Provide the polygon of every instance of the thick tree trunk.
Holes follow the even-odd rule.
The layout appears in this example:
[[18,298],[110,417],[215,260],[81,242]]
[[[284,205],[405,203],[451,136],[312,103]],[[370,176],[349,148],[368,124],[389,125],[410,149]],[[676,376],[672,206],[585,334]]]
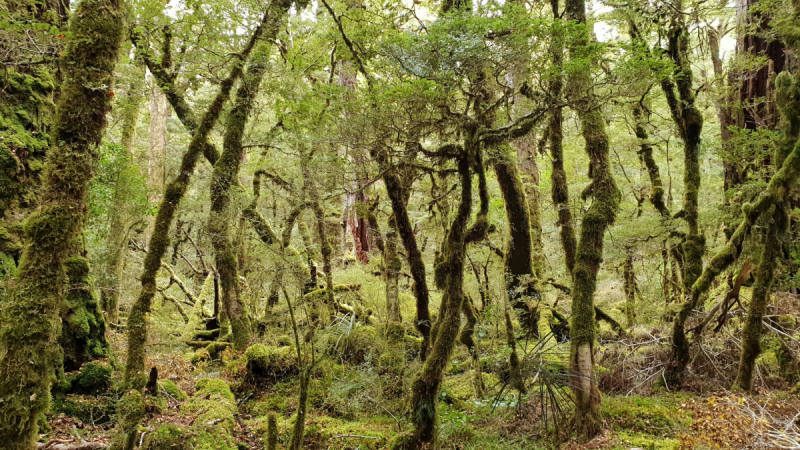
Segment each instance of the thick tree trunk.
[[3,363],[0,367],[0,402],[3,412],[0,421],[0,441],[7,450],[35,450],[39,424],[49,407],[50,391],[54,362],[58,360],[60,351],[57,341],[59,330],[59,314],[62,304],[62,287],[65,282],[64,262],[73,250],[73,244],[80,234],[86,219],[86,199],[97,156],[95,148],[101,141],[111,100],[108,89],[94,89],[94,86],[112,86],[115,67],[125,27],[124,4],[115,0],[83,0],[79,6],[86,13],[73,16],[69,27],[71,32],[65,53],[64,78],[55,117],[54,141],[58,146],[49,152],[42,181],[40,209],[26,220],[27,244],[23,252],[14,286],[0,314],[0,352],[3,356]]
[[108,343],[105,335],[106,324],[89,280],[89,263],[83,256],[71,256],[64,262],[68,283],[61,315],[62,321],[62,329],[59,341],[63,352],[63,367],[66,372],[77,370],[86,362],[104,356],[108,353]]
[[[594,373],[595,315],[594,299],[597,277],[602,261],[605,230],[614,223],[620,200],[620,193],[611,174],[609,159],[609,144],[605,119],[592,89],[591,68],[587,67],[570,75],[568,79],[569,91],[577,95],[571,101],[577,111],[590,163],[589,170],[590,184],[583,193],[584,197],[592,197],[591,205],[583,217],[573,276],[571,330],[571,385],[575,393],[576,408],[573,420],[573,427],[582,440],[590,440],[600,431],[599,407],[600,395]],[[580,24],[587,25],[585,0],[566,0],[565,17]],[[588,30],[582,30],[583,35],[574,41],[569,53],[574,57],[590,44]]]

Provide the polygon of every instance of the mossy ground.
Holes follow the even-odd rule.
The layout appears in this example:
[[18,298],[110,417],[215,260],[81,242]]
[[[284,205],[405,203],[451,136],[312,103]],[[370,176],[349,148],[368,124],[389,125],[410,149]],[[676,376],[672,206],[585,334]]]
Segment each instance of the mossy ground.
[[[266,331],[245,351],[225,350],[192,364],[193,351],[170,333],[181,323],[167,303],[154,313],[153,341],[169,351],[153,351],[147,361],[158,368],[160,399],[147,398],[145,419],[140,429],[145,432],[146,450],[264,448],[269,413],[277,414],[278,449],[289,444],[299,401],[299,375],[295,345],[285,304],[275,305],[266,319]],[[362,281],[361,298],[342,296],[348,304],[371,308],[378,321],[370,325],[342,319],[316,331],[317,360],[309,384],[304,449],[383,449],[412,428],[406,413],[413,379],[421,365],[418,359],[418,334],[409,324],[414,306],[413,298],[400,295],[406,336],[399,342],[388,333],[379,301],[370,300],[383,291],[380,279],[365,281],[362,268],[348,268],[339,282]],[[627,396],[628,391],[639,384],[636,374],[667,353],[653,336],[663,339],[665,331],[637,326],[622,342],[607,332],[605,323],[599,330],[598,373],[603,394],[600,411],[605,432],[595,442],[597,448],[627,450],[632,448],[653,449],[701,448],[708,443],[726,445],[726,436],[737,437],[706,417],[716,408],[705,394],[668,391],[657,376]],[[437,398],[440,449],[485,449],[489,450],[579,448],[569,441],[556,443],[542,421],[538,384],[534,385],[520,406],[514,391],[496,405],[494,399],[508,377],[507,361],[510,351],[506,343],[504,330],[486,326],[499,311],[492,305],[482,313],[475,334],[486,392],[482,398],[476,398],[474,364],[467,349],[459,343],[446,367],[441,390]],[[84,423],[83,436],[114,438],[120,418],[102,419],[104,410],[113,412],[121,393],[116,390],[122,373],[111,372],[112,389],[96,396],[67,395],[51,416],[52,435],[57,437],[59,428]],[[547,365],[553,374],[566,373],[569,366],[568,343],[548,343]],[[777,342],[764,342],[765,352],[758,362],[762,374],[770,380],[780,377]],[[723,413],[742,428],[748,423],[735,399]],[[124,335],[110,334],[112,363],[124,350]],[[310,361],[310,349],[300,335],[303,365]],[[795,394],[785,393],[782,401],[790,405],[799,402]],[[608,378],[633,380],[620,386],[605,382]],[[707,383],[694,385],[701,391],[720,379],[711,377]],[[604,290],[615,303],[623,294]],[[253,382],[251,369],[267,373]],[[724,341],[713,340],[708,344],[721,349]],[[612,314],[625,315],[604,305]]]

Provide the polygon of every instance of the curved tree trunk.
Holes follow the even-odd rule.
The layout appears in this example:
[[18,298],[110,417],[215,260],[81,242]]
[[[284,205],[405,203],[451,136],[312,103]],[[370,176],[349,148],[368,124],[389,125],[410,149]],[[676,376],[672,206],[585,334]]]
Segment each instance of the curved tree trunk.
[[36,448],[39,422],[49,407],[52,372],[60,353],[57,339],[59,331],[59,313],[62,303],[62,287],[65,281],[64,263],[85,223],[88,185],[92,178],[97,155],[95,148],[101,141],[111,98],[107,89],[93,89],[92,86],[110,86],[124,32],[125,10],[123,3],[115,0],[84,0],[79,5],[86,13],[72,16],[69,27],[71,33],[65,53],[65,76],[56,110],[54,140],[58,146],[50,151],[46,162],[42,188],[40,209],[26,220],[27,244],[22,255],[14,287],[0,314],[0,352],[3,356],[3,363],[0,367],[0,401],[3,411],[0,421],[0,441],[8,450],[28,450]]
[[500,188],[503,196],[508,226],[508,236],[504,261],[504,268],[509,299],[512,306],[519,314],[521,325],[526,331],[534,336],[538,335],[538,325],[539,313],[537,309],[540,296],[531,280],[533,275],[531,227],[530,216],[526,196],[513,151],[507,146],[503,146],[494,166]]
[[[207,109],[194,132],[187,150],[182,159],[178,176],[166,186],[164,195],[158,210],[144,263],[144,268],[141,278],[141,291],[131,309],[128,321],[128,343],[125,373],[125,384],[133,391],[132,401],[147,381],[145,373],[145,347],[147,340],[147,316],[157,289],[156,277],[169,244],[169,232],[177,209],[187,189],[198,160],[208,149],[207,138],[219,118],[224,104],[227,100],[235,82],[242,74],[242,62],[236,62],[231,70],[228,77],[220,83],[219,91]],[[133,408],[130,415],[121,417],[120,421],[126,428],[124,446],[125,450],[133,450],[137,433],[136,429],[144,410]],[[260,25],[253,34],[240,55],[242,60],[246,60],[264,31]]]

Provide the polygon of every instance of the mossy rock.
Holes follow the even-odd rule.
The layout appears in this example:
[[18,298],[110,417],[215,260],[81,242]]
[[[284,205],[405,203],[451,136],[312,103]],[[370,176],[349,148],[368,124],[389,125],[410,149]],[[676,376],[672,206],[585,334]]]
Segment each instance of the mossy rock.
[[386,337],[387,341],[391,343],[395,343],[402,342],[406,335],[406,330],[404,326],[400,323],[395,322],[391,322],[387,325],[386,332]]
[[189,358],[191,363],[194,365],[196,365],[202,362],[212,361],[212,358],[210,354],[205,348],[201,348],[191,354]]
[[[462,401],[467,401],[475,398],[476,393],[475,384],[476,379],[474,370],[470,370],[458,375],[446,377],[443,379],[440,397],[449,401],[455,400]],[[492,386],[498,383],[499,381],[496,375],[482,373],[482,378],[484,386]]]
[[168,380],[159,380],[158,385],[159,389],[159,393],[165,393],[170,396],[179,401],[183,401],[187,400],[188,396],[184,391],[180,389],[174,381],[166,379]]
[[54,399],[52,406],[52,412],[57,415],[62,413],[66,416],[74,418],[86,424],[100,425],[109,423],[114,420],[116,408],[116,402],[114,398],[107,396],[89,396],[68,394],[64,398]]
[[93,395],[107,391],[111,386],[111,377],[113,370],[110,364],[104,361],[91,361],[83,365],[78,373],[68,376],[67,380],[69,383],[69,393]]
[[355,364],[359,364],[371,359],[375,355],[380,353],[378,346],[382,340],[379,332],[372,326],[356,326],[350,330],[350,332],[341,339],[338,349],[343,360]]
[[169,423],[159,426],[154,432],[146,434],[142,445],[141,450],[179,450],[188,449],[185,444],[187,432],[185,427]]
[[233,450],[237,449],[233,433],[235,424],[234,415],[238,412],[234,395],[231,391],[229,386],[224,380],[218,379],[205,378],[197,381],[195,393],[181,408],[181,412],[185,414],[197,415],[190,429],[190,434],[187,440],[187,448],[202,450]]
[[290,347],[285,346],[281,347],[269,346],[262,344],[255,344],[247,349],[245,353],[246,365],[248,376],[252,381],[270,382],[272,383],[277,382],[289,376],[297,375],[299,372],[299,364],[295,350]]

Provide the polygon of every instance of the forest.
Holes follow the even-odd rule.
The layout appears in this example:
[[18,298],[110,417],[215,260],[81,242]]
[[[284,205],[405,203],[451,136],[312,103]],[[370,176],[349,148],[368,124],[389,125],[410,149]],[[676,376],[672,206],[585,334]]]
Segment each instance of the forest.
[[0,450],[490,449],[800,449],[800,0],[0,0]]

